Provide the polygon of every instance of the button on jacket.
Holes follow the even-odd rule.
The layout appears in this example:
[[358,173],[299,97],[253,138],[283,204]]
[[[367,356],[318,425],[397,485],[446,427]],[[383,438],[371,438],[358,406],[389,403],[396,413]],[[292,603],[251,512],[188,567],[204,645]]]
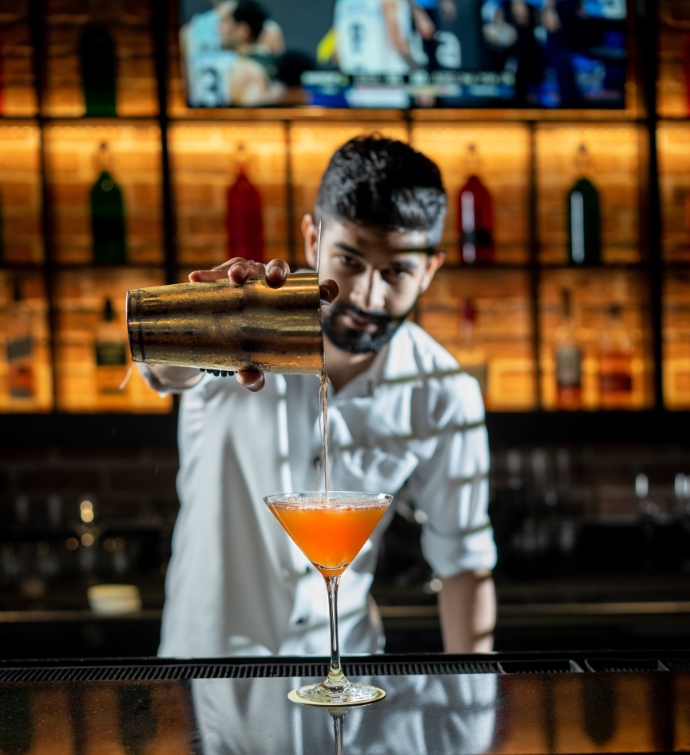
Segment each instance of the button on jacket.
[[[252,395],[232,379],[207,376],[182,395],[179,426],[180,468],[177,485],[181,506],[173,537],[173,553],[167,575],[160,655],[179,657],[284,654],[326,654],[329,644],[327,595],[322,578],[291,541],[262,499],[275,492],[318,490],[323,488],[317,376],[266,375],[265,389]],[[422,546],[426,560],[441,577],[494,566],[496,553],[487,512],[489,455],[482,400],[477,381],[462,372],[454,359],[418,326],[406,322],[366,370],[329,399],[329,465],[331,489],[395,494],[410,501],[423,513]],[[374,652],[383,648],[382,626],[375,605],[369,594],[381,535],[392,516],[395,501],[375,532],[342,578],[339,599],[341,652],[348,653]]]

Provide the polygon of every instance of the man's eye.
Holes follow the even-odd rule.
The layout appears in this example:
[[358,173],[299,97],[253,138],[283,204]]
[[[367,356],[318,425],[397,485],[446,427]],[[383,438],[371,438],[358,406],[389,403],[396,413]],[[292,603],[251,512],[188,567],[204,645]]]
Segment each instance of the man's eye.
[[411,275],[411,271],[406,268],[392,268],[389,270],[389,274],[393,279],[399,280]]
[[343,267],[348,267],[352,268],[357,266],[357,260],[354,258],[347,255],[339,255],[338,260]]

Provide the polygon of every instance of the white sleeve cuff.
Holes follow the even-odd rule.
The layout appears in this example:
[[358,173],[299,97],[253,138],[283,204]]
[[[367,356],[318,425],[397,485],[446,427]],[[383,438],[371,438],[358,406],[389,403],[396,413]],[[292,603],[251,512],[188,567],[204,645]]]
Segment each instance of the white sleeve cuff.
[[490,522],[487,520],[485,524],[467,531],[445,534],[438,533],[428,526],[423,527],[421,542],[424,555],[427,561],[434,571],[442,578],[454,576],[460,573],[481,570],[492,570],[496,563],[496,549]]

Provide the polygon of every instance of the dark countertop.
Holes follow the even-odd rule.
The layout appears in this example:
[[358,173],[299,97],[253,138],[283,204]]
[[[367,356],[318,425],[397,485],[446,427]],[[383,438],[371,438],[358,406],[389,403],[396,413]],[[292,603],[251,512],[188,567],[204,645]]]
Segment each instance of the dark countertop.
[[[655,653],[611,653],[597,659],[580,654],[498,654],[482,656],[379,656],[345,660],[346,674],[386,689],[387,697],[382,702],[341,712],[295,705],[286,699],[289,690],[325,674],[324,658],[228,659],[190,662],[149,659],[98,661],[0,662],[0,751],[16,753],[166,753],[318,755],[334,752],[349,755],[459,755],[463,753],[514,753],[675,752],[690,749],[690,655],[666,650]],[[336,738],[341,727],[343,750],[336,749]]]

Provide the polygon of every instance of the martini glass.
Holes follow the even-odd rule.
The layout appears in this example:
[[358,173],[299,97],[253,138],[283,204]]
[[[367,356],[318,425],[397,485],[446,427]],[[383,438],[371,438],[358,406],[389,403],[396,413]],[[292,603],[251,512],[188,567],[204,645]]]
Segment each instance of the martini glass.
[[325,579],[329,603],[331,646],[329,673],[323,682],[304,686],[289,693],[291,701],[307,704],[329,706],[360,705],[382,699],[386,692],[373,686],[348,681],[341,669],[338,636],[337,597],[340,577],[357,555],[390,505],[393,496],[386,494],[375,494],[336,491],[332,492],[309,492],[282,494],[265,497],[265,502],[295,543]]

